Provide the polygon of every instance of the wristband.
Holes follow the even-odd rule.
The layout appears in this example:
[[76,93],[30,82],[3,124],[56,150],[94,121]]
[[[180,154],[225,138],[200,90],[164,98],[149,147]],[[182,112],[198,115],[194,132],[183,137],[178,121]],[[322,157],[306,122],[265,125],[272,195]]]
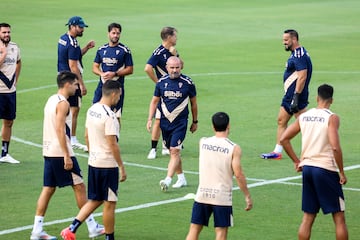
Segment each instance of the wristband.
[[198,120],[196,120],[192,122],[194,123],[192,124],[197,124],[198,122]]

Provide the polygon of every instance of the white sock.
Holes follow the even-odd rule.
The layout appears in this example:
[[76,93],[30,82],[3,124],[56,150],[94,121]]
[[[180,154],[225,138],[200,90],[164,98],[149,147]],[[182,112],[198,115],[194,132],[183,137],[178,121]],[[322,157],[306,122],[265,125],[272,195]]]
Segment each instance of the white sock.
[[86,220],[87,228],[88,226],[88,231],[91,232],[97,227],[97,223],[94,218],[93,214],[91,214]]
[[76,136],[71,136],[71,144],[77,143],[78,141]]
[[164,141],[162,141],[162,148],[163,150],[167,150],[168,148],[166,146]]
[[276,144],[274,151],[274,152],[278,153],[282,153],[283,148],[282,145]]
[[185,176],[184,173],[179,174],[177,176],[179,181],[180,180],[185,180]]
[[43,226],[44,216],[35,216],[34,220],[34,224],[32,232],[35,233],[41,233],[43,230]]
[[167,176],[165,179],[165,181],[169,186],[171,184],[172,180],[172,178]]

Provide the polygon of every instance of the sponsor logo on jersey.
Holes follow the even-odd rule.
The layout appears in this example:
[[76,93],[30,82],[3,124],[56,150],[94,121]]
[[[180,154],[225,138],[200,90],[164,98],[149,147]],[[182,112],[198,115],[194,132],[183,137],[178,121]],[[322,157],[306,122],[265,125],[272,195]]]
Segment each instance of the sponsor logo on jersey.
[[204,149],[210,151],[218,152],[222,153],[227,154],[231,151],[227,148],[226,148],[219,146],[207,144],[202,144],[202,149]]
[[112,66],[116,64],[117,64],[118,60],[115,58],[110,58],[104,57],[102,60],[104,64],[109,65],[107,66]]
[[179,91],[164,91],[164,97],[173,98],[180,98],[182,97],[182,93]]

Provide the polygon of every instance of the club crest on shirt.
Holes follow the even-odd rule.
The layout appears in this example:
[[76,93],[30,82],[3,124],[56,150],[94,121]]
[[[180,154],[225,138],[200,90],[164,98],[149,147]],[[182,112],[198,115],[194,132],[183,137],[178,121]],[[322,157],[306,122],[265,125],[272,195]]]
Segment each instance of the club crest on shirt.
[[182,82],[179,82],[178,86],[180,87],[178,88],[182,88],[183,84]]

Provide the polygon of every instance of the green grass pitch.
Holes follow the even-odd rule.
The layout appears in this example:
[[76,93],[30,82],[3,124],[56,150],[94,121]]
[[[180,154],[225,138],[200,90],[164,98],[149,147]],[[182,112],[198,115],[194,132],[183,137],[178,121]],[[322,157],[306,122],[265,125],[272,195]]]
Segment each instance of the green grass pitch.
[[[296,239],[298,226],[301,220],[301,178],[293,169],[290,159],[286,155],[282,161],[265,161],[259,158],[260,153],[272,150],[275,143],[276,119],[282,94],[282,73],[289,53],[284,51],[282,36],[283,30],[291,27],[299,31],[301,43],[311,55],[314,69],[310,90],[310,107],[314,107],[316,88],[323,83],[332,84],[335,89],[333,111],[339,114],[341,121],[340,133],[348,182],[344,189],[346,201],[346,216],[351,240],[360,236],[359,222],[360,172],[359,167],[360,145],[360,121],[359,46],[360,30],[358,26],[360,2],[353,0],[305,0],[292,3],[284,0],[273,1],[261,0],[246,1],[232,0],[223,1],[205,0],[104,1],[84,0],[75,1],[15,0],[1,2],[1,21],[12,24],[12,40],[20,45],[22,57],[22,70],[18,87],[18,108],[10,150],[12,156],[21,161],[20,165],[0,164],[0,239],[29,239],[34,216],[37,199],[41,190],[43,162],[41,149],[43,108],[47,98],[57,90],[55,83],[56,71],[57,43],[58,37],[67,31],[65,24],[70,16],[81,15],[89,26],[79,40],[81,45],[92,39],[96,41],[97,46],[107,42],[107,25],[112,22],[120,22],[124,28],[120,40],[132,49],[135,73],[125,79],[126,93],[120,144],[129,179],[121,184],[116,219],[116,239],[128,239],[132,240],[185,239],[188,230],[193,200],[182,199],[187,194],[196,192],[198,180],[198,142],[200,137],[212,135],[210,116],[217,111],[227,111],[231,118],[231,139],[240,144],[243,150],[242,165],[247,176],[255,207],[249,212],[243,211],[245,204],[242,193],[237,189],[234,195],[234,227],[230,229],[228,239],[258,239],[281,240]],[[183,165],[189,186],[163,193],[159,191],[158,181],[166,176],[168,157],[161,156],[151,161],[146,159],[150,144],[150,135],[145,129],[149,103],[155,86],[146,76],[143,70],[148,57],[160,43],[160,30],[165,25],[175,26],[178,30],[178,50],[185,63],[183,71],[195,81],[198,93],[199,119],[199,129],[195,134],[188,133],[182,153]],[[58,235],[61,229],[67,226],[78,211],[71,188],[58,189],[50,203],[45,219],[48,224],[44,229],[51,234]],[[89,93],[84,98],[78,126],[78,136],[83,142],[85,113],[90,104],[98,79],[90,70],[96,49],[92,49],[84,57],[84,77]],[[320,213],[313,228],[313,239],[334,239],[334,228],[331,217]],[[87,155],[77,150],[77,156],[86,179],[87,173]],[[199,239],[213,239],[214,231],[211,223],[209,228],[205,228]],[[87,239],[87,229],[83,225],[78,232],[78,239]],[[101,208],[96,211],[96,219],[101,222]],[[299,152],[300,147],[299,138],[295,138],[294,143]]]

